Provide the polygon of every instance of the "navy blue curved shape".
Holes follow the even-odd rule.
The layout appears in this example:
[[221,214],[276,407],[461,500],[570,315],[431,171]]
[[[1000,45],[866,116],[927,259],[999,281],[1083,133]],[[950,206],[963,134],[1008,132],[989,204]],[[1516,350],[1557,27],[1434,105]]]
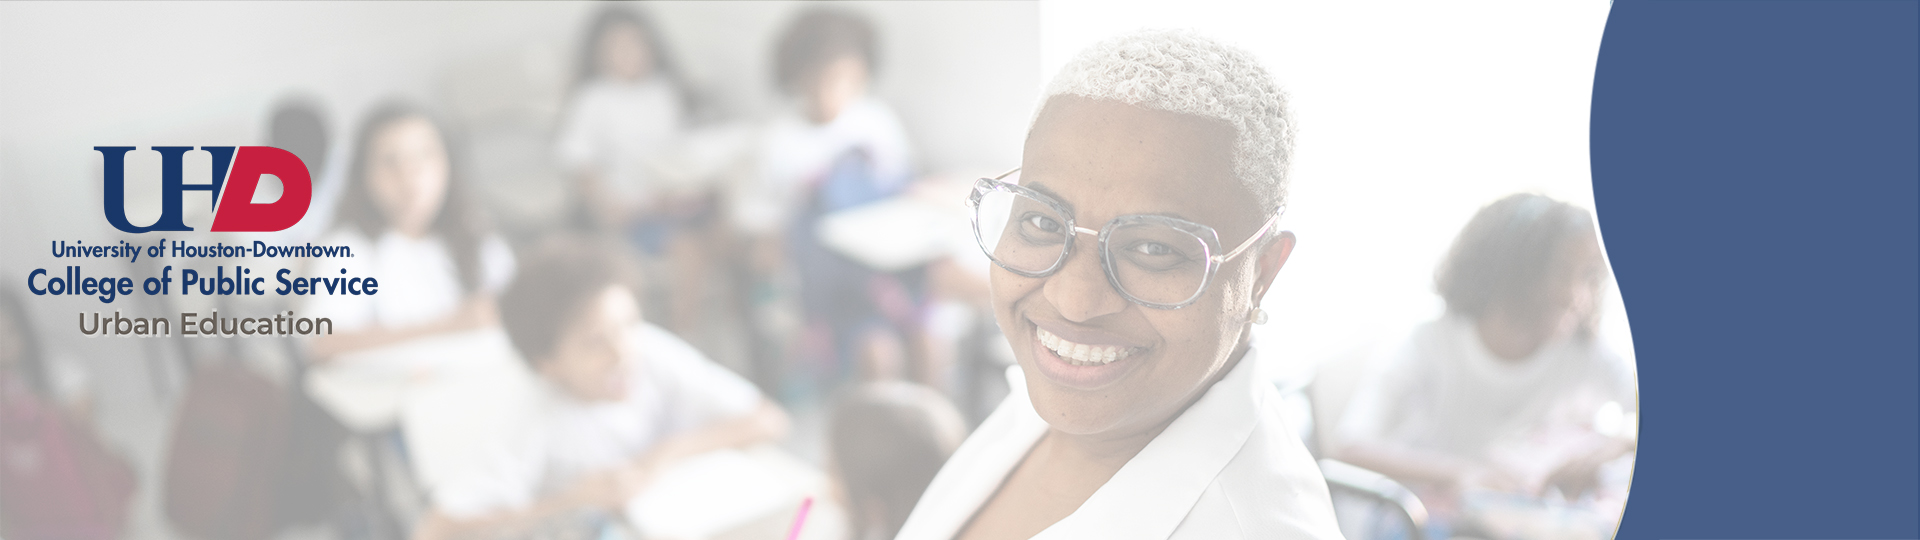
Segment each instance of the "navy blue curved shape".
[[1642,412],[1640,453],[1620,538],[1920,538],[1920,281],[1920,38],[1920,12],[1913,1],[1807,2],[1619,1],[1612,8],[1596,69],[1591,125],[1591,153],[1597,213],[1628,310],[1637,352]]

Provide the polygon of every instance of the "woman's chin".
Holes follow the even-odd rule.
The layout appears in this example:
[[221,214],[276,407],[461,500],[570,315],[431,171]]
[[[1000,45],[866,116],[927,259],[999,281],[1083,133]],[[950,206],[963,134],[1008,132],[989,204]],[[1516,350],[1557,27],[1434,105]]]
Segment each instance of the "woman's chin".
[[[1121,388],[1125,377],[1132,369],[1128,366],[1073,366],[1041,348],[1027,362],[1028,396],[1037,413],[1054,431],[1071,435],[1096,435],[1110,432],[1127,416],[1139,397],[1137,392]],[[1053,367],[1047,362],[1057,362]]]
[[1052,431],[1064,434],[1080,436],[1097,435],[1111,431],[1117,423],[1114,419],[1114,403],[1104,403],[1098,398],[1045,387],[1030,387],[1028,394],[1035,411],[1048,425]]

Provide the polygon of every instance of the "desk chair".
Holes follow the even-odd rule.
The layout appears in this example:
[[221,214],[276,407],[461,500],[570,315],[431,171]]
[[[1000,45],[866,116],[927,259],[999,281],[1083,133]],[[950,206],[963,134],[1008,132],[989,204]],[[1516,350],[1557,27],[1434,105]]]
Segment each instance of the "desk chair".
[[1318,464],[1327,481],[1340,530],[1345,537],[1351,540],[1424,540],[1424,531],[1427,524],[1427,513],[1419,499],[1408,489],[1384,475],[1333,459],[1321,459]]

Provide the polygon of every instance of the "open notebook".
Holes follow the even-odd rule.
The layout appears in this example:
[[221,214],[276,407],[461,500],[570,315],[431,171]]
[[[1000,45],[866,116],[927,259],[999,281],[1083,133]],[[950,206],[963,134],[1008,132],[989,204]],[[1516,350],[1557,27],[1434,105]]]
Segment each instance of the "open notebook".
[[698,539],[713,537],[763,519],[777,513],[783,515],[795,508],[804,497],[820,492],[825,479],[819,473],[798,460],[770,447],[748,450],[720,450],[686,459],[669,468],[645,491],[628,503],[626,513],[629,522],[646,538]]

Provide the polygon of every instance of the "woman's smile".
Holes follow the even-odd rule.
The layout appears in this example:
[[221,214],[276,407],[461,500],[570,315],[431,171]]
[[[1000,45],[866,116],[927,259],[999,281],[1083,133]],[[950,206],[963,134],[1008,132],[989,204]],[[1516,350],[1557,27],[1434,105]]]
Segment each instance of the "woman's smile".
[[1120,380],[1145,363],[1153,348],[1124,343],[1116,336],[1097,331],[1082,330],[1058,325],[1051,331],[1037,323],[1032,323],[1031,341],[1036,368],[1048,381],[1061,386],[1083,390],[1099,389]]
[[1135,347],[1079,343],[1062,338],[1036,325],[1036,337],[1042,345],[1063,359],[1076,366],[1090,366],[1105,365],[1132,355],[1142,349]]

